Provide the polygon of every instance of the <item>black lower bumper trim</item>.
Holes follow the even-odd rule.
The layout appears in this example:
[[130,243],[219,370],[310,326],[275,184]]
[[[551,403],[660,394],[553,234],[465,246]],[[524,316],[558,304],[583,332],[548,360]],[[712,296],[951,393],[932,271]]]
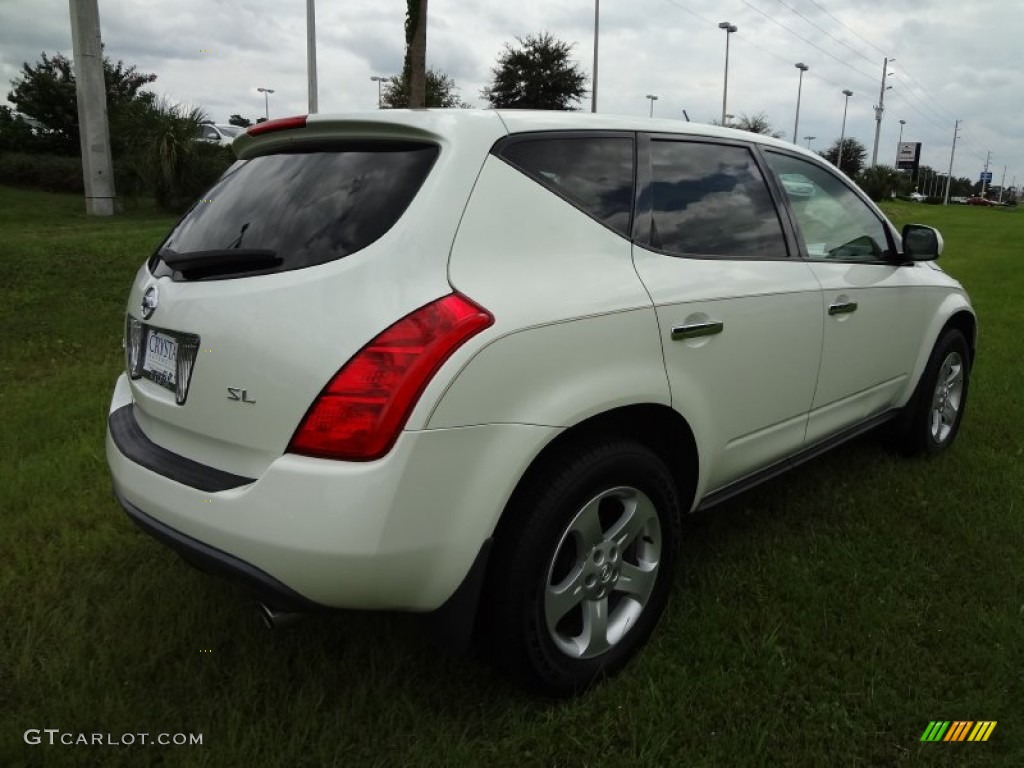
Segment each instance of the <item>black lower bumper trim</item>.
[[300,613],[314,613],[326,611],[330,609],[306,598],[257,567],[223,551],[192,538],[151,517],[121,497],[115,490],[114,496],[131,520],[149,535],[176,551],[184,560],[201,570],[209,572],[241,586],[253,595],[255,599],[278,611]]
[[145,435],[134,416],[132,403],[111,412],[108,418],[108,429],[117,448],[126,457],[143,467],[174,481],[202,491],[218,492],[253,483],[254,479],[232,474],[199,463],[168,450],[154,443]]

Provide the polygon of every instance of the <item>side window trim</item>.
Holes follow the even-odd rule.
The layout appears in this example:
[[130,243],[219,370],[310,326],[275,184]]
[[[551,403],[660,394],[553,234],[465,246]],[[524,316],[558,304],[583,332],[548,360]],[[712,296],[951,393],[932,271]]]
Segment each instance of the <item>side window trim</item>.
[[[527,169],[514,162],[503,153],[505,149],[518,143],[548,139],[579,139],[622,138],[631,140],[633,160],[632,178],[634,194],[634,200],[639,183],[638,178],[637,145],[638,141],[636,132],[630,131],[602,130],[542,130],[512,134],[499,139],[491,148],[490,153],[529,178],[535,179],[534,175]],[[631,207],[625,233],[610,226],[555,187],[544,185],[544,188],[616,235],[632,242],[631,232],[633,232],[636,213],[635,202]]]
[[[885,234],[888,248],[885,261],[871,260],[850,260],[843,263],[893,266],[902,262],[901,253],[889,222],[875,211],[874,204],[856,184],[852,184],[836,173],[824,163],[817,163],[800,154],[773,147],[763,149],[764,154],[774,154],[791,158],[812,164],[821,171],[829,174],[833,179],[855,195],[861,201],[876,220]],[[783,191],[780,179],[765,157],[764,165],[770,177],[773,191],[781,197],[781,204],[793,229],[800,257],[809,262],[820,262],[834,264],[834,260],[819,256],[811,256],[806,250],[803,240],[799,235],[800,229],[788,198]]]
[[653,178],[653,171],[650,147],[650,133],[638,133],[635,142],[635,168],[634,209],[632,235],[633,243],[651,250],[651,239],[653,216],[653,197],[651,193]]
[[776,175],[770,166],[765,155],[765,148],[760,143],[752,142],[751,149],[756,159],[759,168],[766,182],[773,201],[780,218],[788,251],[791,257],[806,260],[807,255],[800,236],[798,227],[784,191]]
[[634,206],[633,242],[652,252],[674,257],[701,260],[749,261],[754,260],[740,256],[716,256],[696,254],[679,255],[653,246],[652,241],[653,209],[653,195],[651,191],[654,179],[651,146],[652,141],[668,141],[719,145],[744,148],[749,151],[764,181],[778,218],[787,254],[776,259],[756,259],[760,261],[788,261],[802,256],[797,233],[790,220],[790,212],[775,186],[775,179],[759,150],[757,143],[739,140],[697,135],[655,132],[642,132],[637,134],[636,147],[636,202]]

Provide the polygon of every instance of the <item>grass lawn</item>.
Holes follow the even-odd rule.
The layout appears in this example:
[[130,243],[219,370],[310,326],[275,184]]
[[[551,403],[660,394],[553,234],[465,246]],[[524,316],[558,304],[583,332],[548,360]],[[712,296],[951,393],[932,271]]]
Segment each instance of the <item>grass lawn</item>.
[[[632,765],[731,766],[1024,765],[1024,312],[1024,211],[897,204],[887,206],[895,221],[937,224],[947,239],[942,265],[965,283],[979,312],[981,335],[967,416],[955,447],[934,460],[902,460],[869,436],[687,523],[683,564],[668,612],[649,648],[620,676],[580,700],[553,704],[524,697],[474,659],[447,658],[421,641],[409,617],[354,614],[315,618],[286,631],[269,633],[258,625],[250,602],[232,587],[194,571],[131,525],[112,499],[103,453],[105,417],[113,382],[123,363],[120,342],[123,305],[133,274],[173,221],[142,209],[108,222],[86,219],[79,198],[0,189],[0,766],[75,765],[115,766]],[[90,733],[202,733],[203,746],[26,746],[21,734],[31,728]],[[932,719],[999,721],[988,743],[920,743],[919,736]]]

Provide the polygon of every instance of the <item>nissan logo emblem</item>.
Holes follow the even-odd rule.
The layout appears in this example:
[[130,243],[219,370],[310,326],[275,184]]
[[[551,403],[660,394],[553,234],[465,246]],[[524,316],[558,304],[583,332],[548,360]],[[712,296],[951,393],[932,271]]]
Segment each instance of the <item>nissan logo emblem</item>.
[[156,285],[149,287],[144,293],[141,304],[141,311],[143,319],[149,319],[155,312],[159,304],[159,293]]

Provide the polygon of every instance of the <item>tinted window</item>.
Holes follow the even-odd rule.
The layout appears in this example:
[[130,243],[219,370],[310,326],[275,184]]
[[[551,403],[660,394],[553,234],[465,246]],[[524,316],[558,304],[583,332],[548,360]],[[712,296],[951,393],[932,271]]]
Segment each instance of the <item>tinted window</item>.
[[[235,164],[188,213],[172,231],[161,248],[180,254],[230,249],[272,251],[282,261],[272,269],[259,272],[284,271],[320,264],[349,255],[373,243],[393,226],[415,196],[438,155],[438,148],[432,145],[380,143],[342,146],[325,151],[272,154]],[[158,259],[154,265],[156,274],[171,274],[171,270]]]
[[847,184],[818,164],[788,155],[768,152],[768,164],[777,175],[796,219],[801,237],[809,257],[851,261],[884,261],[889,249],[885,225],[878,217]]
[[765,181],[750,151],[746,148],[686,141],[652,140],[651,147],[653,183],[650,191],[653,211],[652,246],[673,254],[741,258],[780,258],[788,255],[780,222]]
[[633,199],[634,179],[634,161],[633,140],[628,137],[568,137],[520,140],[507,144],[500,153],[503,158],[546,187],[559,194],[590,215],[621,234],[628,236]]

